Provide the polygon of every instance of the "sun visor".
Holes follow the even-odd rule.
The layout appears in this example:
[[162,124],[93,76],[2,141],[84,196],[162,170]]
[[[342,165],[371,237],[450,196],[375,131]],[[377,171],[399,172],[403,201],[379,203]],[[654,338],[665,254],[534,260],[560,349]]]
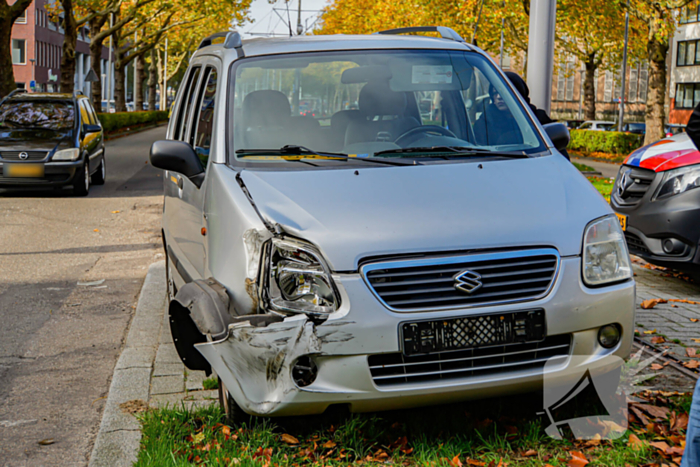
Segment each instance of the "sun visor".
[[389,81],[392,77],[392,72],[387,66],[379,65],[374,65],[370,66],[363,66],[346,69],[342,74],[341,79],[341,83],[346,84],[351,84],[384,81]]

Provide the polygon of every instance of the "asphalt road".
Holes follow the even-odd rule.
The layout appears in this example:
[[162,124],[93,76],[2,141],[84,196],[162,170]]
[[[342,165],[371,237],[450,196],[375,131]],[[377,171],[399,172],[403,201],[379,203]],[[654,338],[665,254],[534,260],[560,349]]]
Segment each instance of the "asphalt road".
[[111,377],[149,264],[163,258],[160,240],[160,217],[162,210],[162,173],[148,164],[148,151],[152,142],[165,136],[165,127],[160,127],[109,142],[106,147],[107,181],[104,186],[92,186],[87,198],[72,197],[69,191],[46,190],[21,192],[0,190],[0,466],[86,466],[99,425]]
[[587,166],[591,167],[599,172],[601,172],[601,176],[608,178],[614,178],[616,177],[620,167],[620,164],[614,163],[601,162],[584,158],[573,158],[572,160],[575,162],[587,165]]

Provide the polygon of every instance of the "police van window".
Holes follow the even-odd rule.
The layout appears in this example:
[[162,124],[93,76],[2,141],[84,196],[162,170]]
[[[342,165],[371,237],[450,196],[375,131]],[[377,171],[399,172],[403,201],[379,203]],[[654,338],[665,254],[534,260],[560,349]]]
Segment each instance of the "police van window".
[[184,90],[183,99],[180,104],[175,130],[174,139],[184,141],[188,139],[186,133],[188,117],[190,114],[191,105],[194,98],[195,90],[198,80],[200,72],[200,67],[196,67],[191,70],[187,81],[187,85]]
[[205,169],[208,161],[213,131],[214,112],[217,83],[217,71],[209,66],[205,71],[202,89],[201,88],[198,109],[198,115],[195,115],[195,131],[190,142],[194,148]]

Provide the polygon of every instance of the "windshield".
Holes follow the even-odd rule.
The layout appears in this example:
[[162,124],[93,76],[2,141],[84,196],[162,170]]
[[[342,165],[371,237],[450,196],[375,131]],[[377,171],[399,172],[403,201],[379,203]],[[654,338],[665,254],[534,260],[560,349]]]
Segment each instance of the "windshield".
[[69,130],[73,128],[74,116],[74,108],[73,104],[69,102],[51,101],[11,101],[3,104],[0,108],[0,128],[24,129],[35,128],[54,130]]
[[[284,155],[266,154],[262,149],[277,149],[287,146],[299,146],[317,153],[334,153],[356,157],[421,157],[416,148],[468,148],[480,151],[534,153],[546,150],[543,142],[514,95],[491,63],[476,53],[458,51],[381,51],[311,53],[247,59],[234,62],[234,93],[229,120],[232,125],[234,155],[237,160],[261,162],[279,162],[280,158],[290,159],[293,155],[287,150]],[[459,152],[452,152],[447,156],[454,157]]]

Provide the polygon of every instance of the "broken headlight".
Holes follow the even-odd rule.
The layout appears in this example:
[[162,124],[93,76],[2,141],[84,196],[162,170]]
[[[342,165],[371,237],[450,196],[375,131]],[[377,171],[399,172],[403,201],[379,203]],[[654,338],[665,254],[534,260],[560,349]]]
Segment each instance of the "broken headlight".
[[268,261],[266,269],[266,290],[268,303],[275,311],[316,314],[330,314],[338,308],[339,301],[329,269],[319,253],[312,246],[294,240],[273,238],[270,243],[268,250]]
[[632,271],[624,237],[619,221],[614,217],[605,217],[590,223],[585,230],[583,246],[583,280],[587,286],[599,286],[632,278]]

